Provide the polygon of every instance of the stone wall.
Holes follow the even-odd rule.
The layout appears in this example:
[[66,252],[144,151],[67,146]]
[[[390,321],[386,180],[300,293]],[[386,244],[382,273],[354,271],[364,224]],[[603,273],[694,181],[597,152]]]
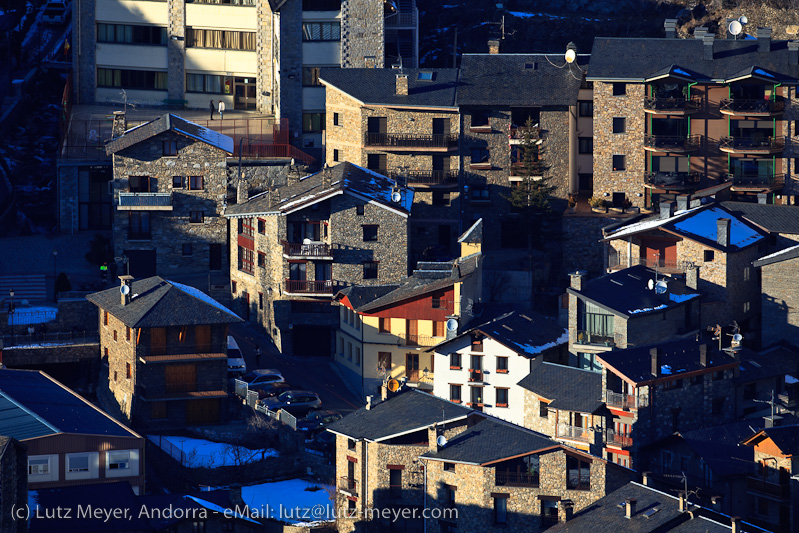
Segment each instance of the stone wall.
[[[75,67],[75,74],[73,78],[72,92],[75,104],[90,104],[95,102],[96,72],[96,0],[79,0],[72,3],[72,23],[75,29],[71,50],[72,50],[72,63]],[[79,32],[79,37],[75,34]]]
[[14,511],[26,507],[28,500],[27,494],[28,486],[28,469],[26,448],[15,439],[9,438],[0,449],[0,493],[2,497],[0,501],[0,533],[27,533],[27,521],[18,519]]
[[579,270],[587,270],[591,276],[597,276],[605,273],[605,258],[607,254],[607,244],[599,241],[603,238],[602,228],[621,221],[621,218],[610,218],[603,215],[585,216],[566,215],[562,217],[562,224],[564,237],[563,248],[563,270],[567,273]]
[[799,309],[799,287],[795,284],[796,274],[799,263],[796,258],[766,265],[759,268],[762,288],[761,303],[762,310],[761,343],[763,347],[768,346],[784,339],[799,339],[799,315],[796,310]]
[[341,0],[341,66],[347,68],[383,68],[385,64],[384,50],[385,44],[384,9],[383,2],[379,0]]
[[[126,325],[111,314],[99,309],[101,374],[106,374],[109,391],[118,406],[119,411],[128,423],[132,419],[135,388],[138,379],[136,349],[136,338],[137,330],[131,329],[131,337],[128,341]],[[131,367],[131,377],[127,378],[127,367]],[[105,315],[108,321],[106,326],[104,320]],[[101,379],[101,385],[106,382]]]
[[[276,118],[288,118],[290,131],[302,133],[302,67],[303,63],[302,20],[302,2],[284,2],[274,28],[279,31],[279,35],[274,46],[280,57],[276,74],[279,78],[279,85],[275,91],[280,93],[279,100],[274,103]],[[269,67],[265,64],[264,69]]]
[[184,0],[167,0],[169,13],[167,27],[170,38],[167,42],[168,72],[168,99],[183,100],[185,91],[185,42],[186,12]]

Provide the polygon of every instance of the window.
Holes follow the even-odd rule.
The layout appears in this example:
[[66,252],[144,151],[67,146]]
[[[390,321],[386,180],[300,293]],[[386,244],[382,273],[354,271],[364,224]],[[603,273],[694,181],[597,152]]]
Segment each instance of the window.
[[714,261],[714,250],[704,250],[703,258],[704,262],[710,262]]
[[612,92],[613,96],[625,96],[626,94],[626,85],[625,83],[621,83],[615,82],[617,83],[612,83]]
[[353,357],[353,348],[352,344],[348,342],[347,345],[347,357],[349,361],[352,361]]
[[490,202],[489,190],[488,186],[476,186],[471,189],[471,202]]
[[190,223],[203,223],[204,219],[204,215],[203,211],[190,211]]
[[378,225],[362,225],[363,237],[363,241],[365,242],[378,241]]
[[496,369],[497,373],[508,373],[508,357],[496,357]]
[[363,262],[363,279],[378,279],[378,262]]
[[508,407],[508,403],[509,389],[507,388],[495,388],[496,396],[496,407]]
[[450,369],[462,369],[462,361],[461,354],[457,352],[450,353]]
[[743,313],[749,313],[751,308],[750,302],[748,301],[743,303]]
[[390,374],[392,367],[392,361],[390,352],[378,352],[378,371],[381,372],[385,371],[385,372]]
[[417,75],[417,79],[421,81],[432,81],[434,76],[432,71],[422,71],[424,72],[419,72]]
[[207,29],[201,29],[186,27],[185,44],[187,48],[203,48],[256,51],[256,32],[250,32],[229,30]]
[[451,193],[448,191],[440,191],[434,190],[433,193],[432,206],[451,206]]
[[443,466],[443,470],[446,471],[451,472],[455,472],[455,463],[445,462],[444,462]]
[[481,165],[489,164],[489,151],[485,148],[471,148],[471,165],[483,164]]
[[166,91],[168,87],[168,83],[167,72],[114,69],[97,68],[97,87],[103,87],[150,90],[161,90]]
[[131,328],[126,326],[126,340],[129,341],[131,340]]
[[129,239],[134,240],[147,240],[151,238],[150,221],[150,213],[146,212],[129,212]]
[[177,156],[177,141],[162,141],[162,154],[165,156]]
[[231,284],[231,291],[234,295],[236,293],[237,289],[237,283],[236,281],[232,281]]
[[84,472],[89,472],[89,455],[83,455],[75,456],[67,455],[67,470],[69,473]]
[[583,117],[593,117],[593,101],[578,101],[578,116]]
[[258,252],[257,257],[257,263],[260,268],[265,268],[265,254],[261,252]]
[[340,126],[341,124],[340,125],[339,113],[335,113],[334,111],[333,116],[333,125],[336,126]]
[[308,133],[320,132],[325,130],[325,113],[302,113],[302,124],[303,132]]
[[183,244],[182,245],[182,255],[185,256],[191,256],[192,254],[192,243],[185,243]]
[[322,85],[319,79],[320,67],[302,67],[302,82],[303,86],[322,86]]
[[580,459],[571,456],[567,456],[567,489],[578,490],[590,490],[590,463]]
[[44,458],[40,458],[28,457],[28,475],[44,475],[50,473],[49,463],[50,459],[48,457]]
[[117,332],[115,329],[113,332],[113,338],[114,342],[117,342]]
[[450,384],[450,401],[459,403],[462,401],[461,392],[462,386],[458,384]]
[[389,469],[389,487],[391,496],[400,496],[402,492],[402,470],[398,469]]
[[751,277],[751,267],[745,267],[743,270],[743,277],[745,282],[746,282],[750,281]]
[[622,171],[626,170],[626,159],[624,155],[613,155],[612,158],[613,171]]
[[542,418],[548,418],[548,404],[542,400],[539,400],[539,417]]
[[[108,348],[106,347],[103,349],[104,351],[103,355],[105,359],[107,359],[109,354],[108,352]],[[104,364],[108,364],[106,360],[104,363]]]
[[333,161],[336,162],[340,161],[340,153],[338,149],[334,149],[333,152]]
[[116,382],[118,381],[118,372],[116,371],[114,371],[113,377],[113,381]]
[[578,150],[580,154],[593,154],[593,137],[578,137]]
[[483,350],[483,338],[480,336],[475,335],[472,337],[471,344],[471,350],[477,352],[482,352]]
[[626,119],[623,117],[613,117],[612,122],[613,134],[620,134],[626,132]]
[[355,364],[360,367],[361,361],[361,350],[359,347],[355,347]]
[[365,206],[362,204],[356,206],[356,215],[359,216],[364,216],[365,212]]
[[488,111],[473,111],[471,114],[471,119],[470,128],[489,128],[489,115]]
[[671,380],[664,382],[663,388],[666,390],[681,389],[683,384],[683,380],[681,379],[673,379],[675,380]]
[[238,270],[251,274],[255,273],[254,272],[254,251],[240,246],[238,248]]
[[356,448],[356,443],[354,439],[349,439],[348,437],[347,442],[347,446],[348,450],[355,450]]
[[104,326],[108,326],[108,316],[109,316],[107,311],[104,311],[103,314],[103,324]]
[[108,464],[107,468],[110,470],[126,470],[130,469],[130,452],[107,452],[107,458]]
[[508,495],[496,495],[493,497],[494,507],[494,522],[497,524],[507,524],[507,503]]
[[168,41],[167,36],[167,28],[154,26],[141,26],[116,24],[97,23],[97,42],[122,44],[157,45],[166,45]]
[[263,294],[264,293],[260,292],[258,294],[258,306],[259,310],[263,310]]
[[204,186],[203,180],[203,176],[189,176],[189,190],[203,190]]
[[340,22],[304,22],[302,26],[303,34],[303,41],[336,41],[340,40]]
[[182,176],[173,176],[172,179],[172,188],[175,189],[183,188],[183,180]]
[[390,333],[390,323],[391,319],[389,318],[379,318],[379,332],[382,333]]
[[233,85],[234,80],[232,76],[228,76],[209,74],[198,74],[186,73],[186,92],[191,93],[225,94],[229,95],[233,94]]

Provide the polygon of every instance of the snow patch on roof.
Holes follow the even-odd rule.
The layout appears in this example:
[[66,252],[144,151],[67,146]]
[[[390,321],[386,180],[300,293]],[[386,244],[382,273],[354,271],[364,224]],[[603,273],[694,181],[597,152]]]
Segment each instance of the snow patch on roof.
[[687,76],[690,76],[690,74],[684,70],[679,68],[676,68],[672,70],[674,73]]
[[648,308],[636,309],[632,310],[628,310],[628,314],[632,315],[633,314],[638,314],[652,311],[659,310],[666,308],[667,306],[666,304],[662,304],[656,307]]
[[535,346],[526,344],[519,344],[519,346],[525,353],[534,355],[542,352],[547,349],[567,343],[568,343],[569,337],[568,330],[564,329],[562,335],[554,341],[539,346]]
[[241,320],[236,314],[203,292],[193,287],[175,282],[167,280],[168,283],[188,294],[212,306]]
[[758,69],[754,69],[754,73],[772,78],[774,78],[775,77],[771,74],[763,70],[764,69],[756,68]]
[[762,235],[725,211],[717,207],[711,207],[683,219],[675,224],[676,230],[715,242],[717,241],[717,220],[725,218],[731,219],[730,230],[730,245],[741,248],[763,239]]
[[233,154],[233,138],[220,134],[214,131],[195,124],[198,133],[191,133],[176,127],[172,128],[177,132],[200,141],[204,142]]
[[764,260],[773,258],[797,249],[799,245],[795,245],[788,248],[781,250],[760,258],[756,261],[762,261]]
[[687,215],[701,208],[701,206],[687,210],[677,211],[673,217],[663,219],[659,218],[643,220],[620,228],[616,231],[608,235],[607,239],[613,239],[656,228],[673,221],[684,218]]
[[696,293],[682,294],[669,293],[669,298],[671,301],[679,303],[687,301],[699,296],[700,295]]
[[660,370],[662,375],[670,375],[673,373],[670,365],[661,365]]

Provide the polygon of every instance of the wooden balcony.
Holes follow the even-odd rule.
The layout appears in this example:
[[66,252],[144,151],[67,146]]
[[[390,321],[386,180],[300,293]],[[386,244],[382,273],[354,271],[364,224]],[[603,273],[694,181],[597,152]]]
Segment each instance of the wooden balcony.
[[721,151],[730,153],[773,154],[779,153],[783,151],[785,147],[785,137],[780,136],[776,137],[721,137],[719,147]]
[[430,170],[412,170],[403,172],[396,170],[389,172],[389,177],[399,182],[409,186],[425,185],[429,186],[444,185],[453,185],[458,183],[458,171],[446,170]]
[[322,242],[294,243],[290,243],[284,240],[280,242],[283,246],[283,256],[286,258],[296,258],[319,259],[331,260],[333,259],[330,245]]
[[697,112],[700,108],[702,101],[700,97],[684,98],[674,98],[644,97],[644,111],[647,113],[673,115],[687,115]]
[[698,150],[701,145],[701,136],[697,135],[684,136],[678,135],[646,135],[644,139],[644,149],[648,151],[682,153]]
[[723,114],[737,116],[774,116],[782,114],[785,108],[785,101],[781,98],[774,100],[764,99],[724,99],[720,101],[720,112]]
[[331,280],[312,281],[310,280],[295,280],[285,279],[284,292],[291,295],[309,295],[332,296],[336,287],[335,283]]
[[539,473],[515,472],[501,471],[497,470],[495,474],[495,485],[500,486],[537,487],[539,487]]
[[790,486],[785,484],[776,483],[765,479],[761,476],[749,476],[747,479],[747,491],[754,494],[763,495],[782,501],[790,499]]
[[172,200],[172,193],[126,192],[120,192],[119,196],[117,209],[121,211],[173,211]]
[[468,382],[484,382],[485,378],[485,372],[481,369],[469,369],[469,377]]
[[701,180],[702,175],[697,173],[683,172],[649,172],[645,174],[644,182],[646,187],[668,190],[691,190],[697,188]]
[[772,174],[768,175],[754,174],[743,174],[741,175],[729,174],[728,178],[732,183],[732,190],[737,191],[756,191],[761,192],[779,190],[783,188],[786,178],[785,174]]
[[423,346],[428,347],[433,346],[444,340],[444,337],[434,337],[426,335],[410,334],[398,334],[397,336],[401,345],[408,346]]
[[338,488],[341,491],[354,496],[356,495],[357,487],[357,482],[355,479],[345,476],[339,478]]
[[425,151],[430,150],[439,151],[453,149],[457,147],[458,136],[450,134],[415,134],[393,133],[370,133],[368,132],[364,134],[364,145],[368,148],[379,148],[383,150],[400,150]]

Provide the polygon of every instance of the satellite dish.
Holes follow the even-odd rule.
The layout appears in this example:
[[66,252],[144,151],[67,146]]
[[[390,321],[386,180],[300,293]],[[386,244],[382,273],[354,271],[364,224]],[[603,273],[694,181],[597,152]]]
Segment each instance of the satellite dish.
[[391,195],[391,200],[396,203],[398,203],[400,202],[402,197],[400,192],[398,191],[394,191]]
[[660,281],[655,284],[655,290],[656,294],[664,294],[667,290],[668,287],[666,282],[664,281]]
[[396,379],[389,379],[387,383],[387,387],[390,392],[396,392],[399,388],[399,381]]
[[739,35],[742,31],[743,28],[742,23],[737,20],[733,20],[728,26],[728,30],[731,35],[735,36]]
[[650,279],[647,285],[649,290],[653,290],[655,286],[655,284],[654,280]]
[[746,25],[748,22],[748,18],[744,15],[743,15],[739,17],[738,22],[742,25]]
[[570,49],[566,51],[565,55],[565,59],[567,63],[573,63],[576,58],[576,54],[574,50]]
[[743,340],[743,336],[739,334],[734,334],[732,338],[733,341],[739,343]]
[[439,447],[445,447],[447,443],[447,438],[443,435],[441,435],[437,437],[436,442]]
[[448,319],[446,323],[446,327],[448,331],[452,332],[456,332],[458,328],[458,321],[455,319]]
[[128,295],[130,292],[130,287],[127,285],[121,285],[120,288],[120,293],[123,295]]

